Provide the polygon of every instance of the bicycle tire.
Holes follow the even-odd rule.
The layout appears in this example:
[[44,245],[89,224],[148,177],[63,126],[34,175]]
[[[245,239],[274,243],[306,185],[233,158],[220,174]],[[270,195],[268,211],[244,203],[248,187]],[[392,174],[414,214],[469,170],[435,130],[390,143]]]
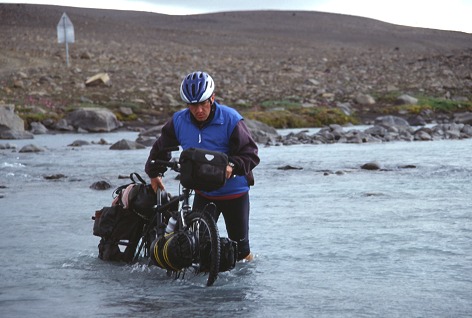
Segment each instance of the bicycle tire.
[[[193,211],[185,217],[185,220],[189,231],[194,233],[196,238],[198,241],[198,248],[194,259],[197,266],[197,271],[202,272],[208,272],[207,286],[212,286],[218,277],[220,258],[220,239],[217,225],[212,216],[205,212]],[[203,247],[208,246],[209,243],[210,245],[209,265],[207,269],[203,270],[202,265],[202,260],[208,255],[203,255],[208,251]]]

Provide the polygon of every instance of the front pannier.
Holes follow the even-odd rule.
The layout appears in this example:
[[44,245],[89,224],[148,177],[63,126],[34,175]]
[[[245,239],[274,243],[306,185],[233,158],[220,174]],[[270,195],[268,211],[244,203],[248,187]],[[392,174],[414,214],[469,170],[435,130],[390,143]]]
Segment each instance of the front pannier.
[[[122,261],[129,262],[132,260],[143,229],[144,223],[143,219],[133,212],[126,209],[119,205],[109,207],[105,207],[95,213],[93,229],[93,235],[101,237],[99,245],[99,258],[108,261]],[[125,251],[121,252],[118,245],[126,245]]]
[[224,186],[226,181],[226,168],[228,164],[228,157],[225,153],[195,148],[190,148],[185,150],[181,153],[179,161],[180,167],[180,181],[183,186],[187,188],[205,191],[214,191]]

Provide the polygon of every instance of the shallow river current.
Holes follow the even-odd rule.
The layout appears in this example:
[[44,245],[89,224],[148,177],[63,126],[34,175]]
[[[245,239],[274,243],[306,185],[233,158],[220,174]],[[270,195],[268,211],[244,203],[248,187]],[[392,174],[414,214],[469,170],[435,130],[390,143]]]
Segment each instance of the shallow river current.
[[[48,149],[40,153],[23,153],[0,149],[0,214],[2,218],[0,236],[0,317],[209,317],[375,317],[470,317],[472,312],[472,140],[421,142],[399,142],[357,145],[348,144],[260,147],[261,164],[255,169],[256,184],[251,190],[250,240],[255,259],[252,263],[239,263],[233,271],[221,274],[213,287],[205,287],[203,276],[173,280],[161,269],[140,264],[129,265],[107,263],[97,259],[99,238],[92,235],[92,215],[95,210],[111,204],[113,188],[128,182],[117,177],[136,171],[144,176],[143,167],[149,150],[115,151],[104,145],[66,146],[76,139],[99,141],[101,137],[112,143],[124,138],[134,140],[136,133],[121,133],[76,135],[72,134],[36,136],[34,140],[10,141],[19,147],[31,143]],[[90,184],[104,179],[112,184],[112,189],[101,191],[89,189]],[[166,179],[167,190],[174,194],[179,190],[173,173],[168,172]],[[384,168],[380,171],[361,170],[360,165],[375,160]],[[48,180],[43,177],[61,173],[67,178]],[[286,165],[303,168],[299,170],[279,170]],[[225,235],[224,225],[220,219],[220,233]]]

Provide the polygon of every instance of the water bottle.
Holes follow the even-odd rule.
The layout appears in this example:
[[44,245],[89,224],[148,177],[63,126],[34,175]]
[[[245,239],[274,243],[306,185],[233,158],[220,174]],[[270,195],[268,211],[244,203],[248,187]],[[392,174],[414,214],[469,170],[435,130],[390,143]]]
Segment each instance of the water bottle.
[[171,217],[168,222],[167,226],[165,230],[166,234],[172,233],[174,230],[175,226],[177,222],[177,220],[173,217]]

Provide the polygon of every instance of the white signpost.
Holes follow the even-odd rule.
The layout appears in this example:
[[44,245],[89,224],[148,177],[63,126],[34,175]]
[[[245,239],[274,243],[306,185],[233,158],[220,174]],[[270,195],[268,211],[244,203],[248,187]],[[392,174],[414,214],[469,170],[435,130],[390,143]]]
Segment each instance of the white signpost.
[[66,58],[67,66],[69,66],[69,60],[68,43],[74,43],[75,40],[74,29],[73,25],[66,13],[63,13],[59,22],[57,26],[57,29],[58,43],[65,43],[66,47]]

